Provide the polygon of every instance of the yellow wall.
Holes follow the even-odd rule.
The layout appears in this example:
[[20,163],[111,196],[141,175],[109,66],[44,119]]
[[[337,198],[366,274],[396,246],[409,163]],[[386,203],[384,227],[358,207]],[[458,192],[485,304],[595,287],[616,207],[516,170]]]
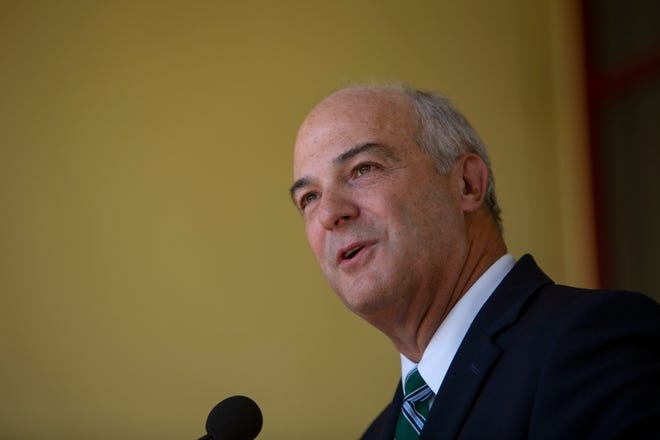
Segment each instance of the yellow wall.
[[[347,80],[397,79],[450,94],[491,146],[508,243],[516,257],[530,250],[556,281],[592,285],[594,276],[584,137],[576,18],[565,1],[287,1],[143,2],[41,1],[3,2],[0,15],[0,438],[197,439],[210,408],[224,397],[243,392],[261,405],[266,420],[261,439],[355,438],[392,394],[399,367],[397,355],[385,337],[346,311],[325,284],[304,239],[302,223],[288,199],[291,149],[298,124],[315,102]],[[348,395],[358,386],[367,398],[362,402]]]

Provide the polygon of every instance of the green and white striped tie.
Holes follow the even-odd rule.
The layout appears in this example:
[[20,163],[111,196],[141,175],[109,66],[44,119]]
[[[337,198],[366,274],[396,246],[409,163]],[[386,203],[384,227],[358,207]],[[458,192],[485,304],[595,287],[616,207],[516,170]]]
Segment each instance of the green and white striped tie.
[[423,427],[429,412],[431,400],[434,395],[432,391],[424,381],[416,367],[407,376],[404,383],[404,399],[396,428],[395,436],[395,440],[405,440],[418,439],[420,433]]

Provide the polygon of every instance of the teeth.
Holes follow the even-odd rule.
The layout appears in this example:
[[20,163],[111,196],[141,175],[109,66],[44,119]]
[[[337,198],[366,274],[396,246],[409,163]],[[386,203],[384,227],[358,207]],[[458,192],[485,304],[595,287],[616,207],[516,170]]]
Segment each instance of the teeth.
[[345,253],[344,256],[345,259],[349,259],[351,258],[362,249],[363,246],[357,246],[357,247],[350,250]]

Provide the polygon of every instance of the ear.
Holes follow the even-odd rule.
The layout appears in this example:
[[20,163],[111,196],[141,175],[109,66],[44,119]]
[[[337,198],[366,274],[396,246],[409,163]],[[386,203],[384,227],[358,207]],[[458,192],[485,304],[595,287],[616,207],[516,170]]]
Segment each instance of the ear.
[[482,159],[476,155],[471,153],[460,157],[458,162],[459,170],[462,174],[461,199],[461,205],[464,213],[470,213],[475,211],[483,204],[488,184],[488,168]]

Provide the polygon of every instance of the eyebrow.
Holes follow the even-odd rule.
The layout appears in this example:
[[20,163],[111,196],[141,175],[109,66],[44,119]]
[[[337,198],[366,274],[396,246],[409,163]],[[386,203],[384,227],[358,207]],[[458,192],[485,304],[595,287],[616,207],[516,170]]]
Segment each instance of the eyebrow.
[[[366,151],[376,150],[381,153],[385,153],[386,156],[391,156],[385,147],[380,144],[372,142],[369,142],[364,144],[353,147],[345,151],[333,159],[333,165],[337,167],[343,164],[358,155]],[[310,177],[303,177],[296,180],[290,188],[289,191],[291,199],[296,203],[294,196],[298,190],[312,183]]]
[[[381,145],[377,143],[370,143],[372,142],[359,145],[349,149],[338,156],[333,160],[333,165],[338,166],[346,162],[352,158],[366,151],[375,150],[382,153],[387,153],[387,150]],[[390,154],[385,154],[388,156]]]
[[289,190],[290,196],[294,203],[297,204],[295,200],[295,193],[300,189],[304,187],[309,185],[311,182],[310,178],[304,177],[295,181]]

